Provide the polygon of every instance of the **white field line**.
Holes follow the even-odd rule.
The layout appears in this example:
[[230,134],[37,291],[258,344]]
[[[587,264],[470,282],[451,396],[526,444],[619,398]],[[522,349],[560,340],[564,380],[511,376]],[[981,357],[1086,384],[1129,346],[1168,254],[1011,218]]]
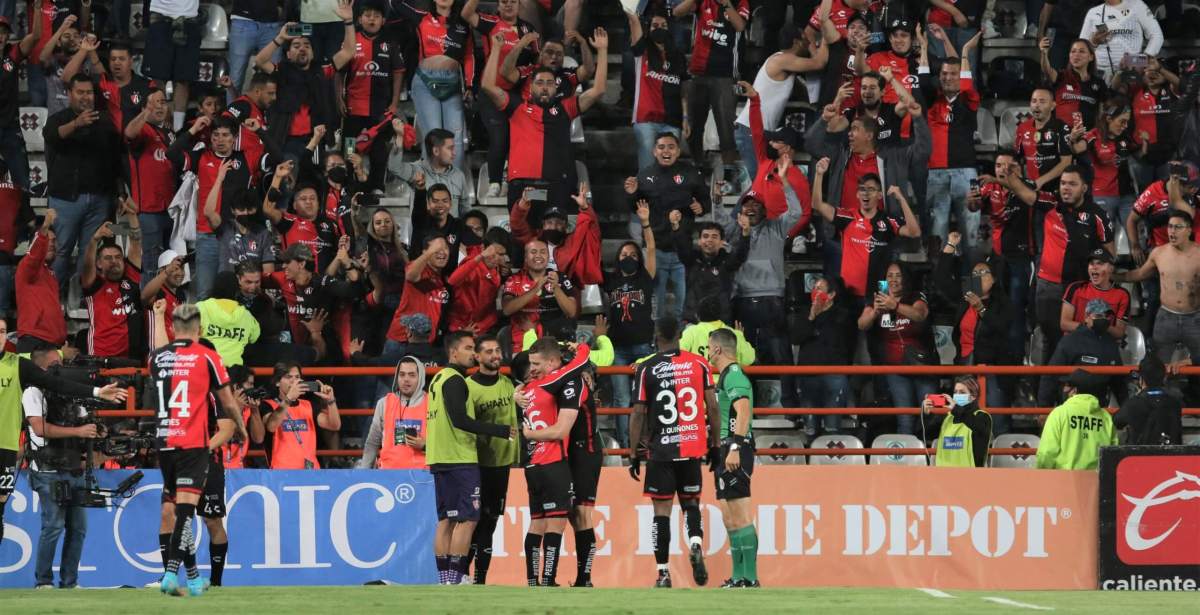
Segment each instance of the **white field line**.
[[929,588],[916,588],[917,590],[922,592],[932,597],[939,598],[955,598],[952,595],[947,593],[940,590]]
[[1049,607],[1020,602],[1000,597],[984,597],[983,600],[1003,605],[1029,609],[1035,610],[1050,611],[1056,610],[1052,607]]

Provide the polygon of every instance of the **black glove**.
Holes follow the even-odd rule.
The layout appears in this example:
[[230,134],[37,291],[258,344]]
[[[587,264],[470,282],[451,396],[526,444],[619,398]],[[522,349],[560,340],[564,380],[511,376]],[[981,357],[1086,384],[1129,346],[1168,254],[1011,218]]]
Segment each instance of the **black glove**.
[[629,475],[636,481],[640,481],[640,474],[642,461],[636,454],[630,455],[630,462]]
[[705,458],[711,472],[716,474],[721,464],[721,447],[710,447]]

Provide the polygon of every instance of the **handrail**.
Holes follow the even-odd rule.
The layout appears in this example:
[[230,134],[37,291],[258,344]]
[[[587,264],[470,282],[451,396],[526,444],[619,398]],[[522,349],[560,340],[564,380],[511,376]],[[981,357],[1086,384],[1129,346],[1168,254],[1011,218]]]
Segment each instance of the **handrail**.
[[[821,448],[765,448],[754,451],[757,457],[778,457],[798,455],[835,457],[869,455],[882,455],[886,456],[903,455],[935,455],[936,449],[932,448]],[[989,448],[989,456],[1036,456],[1037,447],[1015,447],[1013,448]],[[332,457],[361,457],[362,449],[321,449],[316,452],[317,456]],[[626,448],[603,449],[604,455],[627,457],[631,449]],[[265,456],[265,452],[260,450],[248,451],[247,456],[254,457]]]

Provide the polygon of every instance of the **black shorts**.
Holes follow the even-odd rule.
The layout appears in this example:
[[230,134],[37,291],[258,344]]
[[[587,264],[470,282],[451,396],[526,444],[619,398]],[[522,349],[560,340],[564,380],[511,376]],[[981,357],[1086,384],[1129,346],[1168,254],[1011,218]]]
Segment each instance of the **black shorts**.
[[223,462],[219,461],[219,454],[217,460],[211,461],[198,512],[199,516],[207,518],[224,518],[226,514],[225,491],[225,472]]
[[643,495],[653,499],[664,499],[669,500],[678,495],[679,500],[698,499],[702,491],[702,461],[698,459],[685,459],[672,461],[660,461],[650,460],[647,464]]
[[603,458],[603,453],[599,450],[588,452],[581,447],[569,447],[568,463],[574,488],[574,506],[594,506],[596,501]]
[[729,452],[729,444],[721,446],[720,462],[715,475],[717,500],[731,500],[751,497],[751,477],[753,470],[755,455],[755,450],[752,445],[744,444],[739,447],[740,467],[736,472],[729,472],[725,467],[725,460]]
[[465,465],[446,468],[431,468],[435,486],[436,503],[439,520],[468,521],[478,521],[480,517],[481,498],[480,475],[480,467],[473,465]]
[[193,449],[179,449],[163,450],[158,452],[159,464],[163,480],[162,502],[174,502],[176,494],[180,492],[203,495],[211,456],[210,452],[205,448],[195,448]]
[[565,460],[545,465],[530,465],[525,468],[525,472],[529,499],[530,515],[532,519],[563,517],[569,513],[573,504],[573,488],[570,469]]
[[194,82],[199,79],[200,47],[205,27],[204,21],[200,19],[185,20],[182,33],[186,38],[186,44],[176,44],[173,20],[160,15],[152,14],[146,37],[145,47],[147,51],[143,56],[143,73],[146,77],[162,81]]
[[17,450],[0,449],[0,496],[9,496],[14,492],[17,473]]
[[482,517],[498,518],[504,515],[510,470],[510,466],[492,467],[480,466],[481,487],[480,508]]

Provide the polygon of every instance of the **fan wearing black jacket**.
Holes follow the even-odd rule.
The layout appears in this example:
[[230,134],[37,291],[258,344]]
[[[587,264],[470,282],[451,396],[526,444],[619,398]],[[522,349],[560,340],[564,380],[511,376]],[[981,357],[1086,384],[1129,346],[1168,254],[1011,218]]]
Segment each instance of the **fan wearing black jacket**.
[[[854,317],[846,303],[851,299],[839,277],[818,277],[806,299],[810,299],[807,309],[799,309],[803,304],[798,295],[804,294],[803,275],[798,272],[788,282],[789,313],[788,328],[791,333],[791,343],[800,347],[795,359],[797,365],[848,365],[852,363],[857,332]],[[801,407],[847,407],[850,381],[845,374],[825,374],[798,378]],[[840,423],[837,415],[825,415],[821,421],[823,433],[836,433]],[[806,417],[805,432],[811,438],[816,436],[818,420],[815,414]]]
[[[956,348],[955,363],[961,365],[1018,365],[1020,359],[1011,355],[1008,339],[1013,313],[1007,294],[1003,288],[1004,273],[1002,257],[993,255],[975,264],[969,271],[970,279],[963,281],[961,273],[964,269],[959,251],[962,234],[952,230],[935,267],[934,282],[939,293],[948,303],[959,305],[954,323],[953,340]],[[995,407],[1005,407],[1013,398],[1013,382],[1011,378],[988,377],[987,396],[988,405]],[[1007,433],[1010,424],[1008,415],[996,415],[993,421],[993,435]]]
[[1123,445],[1182,445],[1182,402],[1164,388],[1166,368],[1158,357],[1151,353],[1143,359],[1138,368],[1140,391],[1122,404],[1113,418],[1115,427],[1125,430]]

